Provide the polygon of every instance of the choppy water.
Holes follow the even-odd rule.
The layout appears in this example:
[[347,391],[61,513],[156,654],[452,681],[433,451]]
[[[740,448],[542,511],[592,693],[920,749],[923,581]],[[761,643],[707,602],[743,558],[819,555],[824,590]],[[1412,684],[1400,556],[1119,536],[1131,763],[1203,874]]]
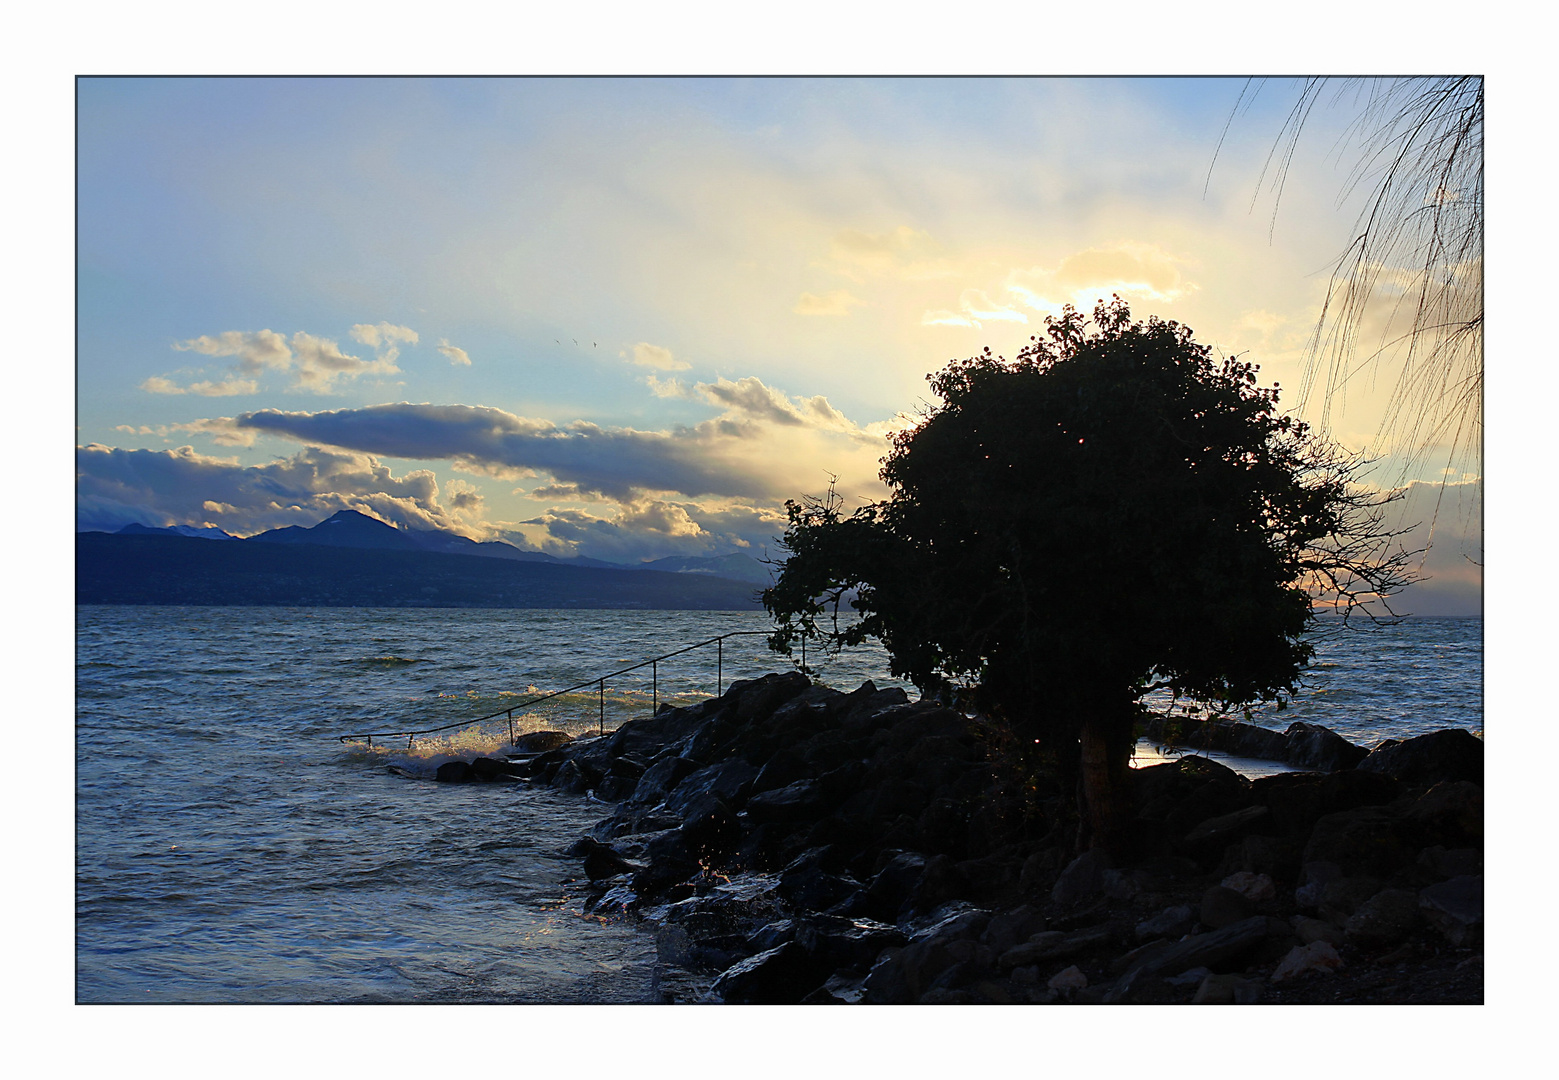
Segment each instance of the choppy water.
[[[78,607],[77,613],[77,997],[84,1002],[506,1001],[621,1002],[650,999],[653,945],[630,926],[585,916],[574,863],[559,853],[602,815],[602,806],[521,785],[441,785],[396,778],[384,765],[407,757],[404,742],[342,745],[337,735],[460,722],[523,701],[527,687],[554,690],[714,635],[764,627],[763,613],[231,608]],[[1422,619],[1377,637],[1327,644],[1307,696],[1268,724],[1315,719],[1361,743],[1450,725],[1482,730],[1481,621]],[[648,713],[651,699],[692,700],[731,680],[781,668],[756,636],[726,641],[718,671],[713,647],[661,665],[653,687],[647,672],[516,714],[516,727],[561,726],[575,731]],[[866,646],[823,666],[823,681],[848,690],[869,676],[886,685],[882,652]],[[412,755],[427,763],[446,750],[497,745],[507,721],[417,743]]]

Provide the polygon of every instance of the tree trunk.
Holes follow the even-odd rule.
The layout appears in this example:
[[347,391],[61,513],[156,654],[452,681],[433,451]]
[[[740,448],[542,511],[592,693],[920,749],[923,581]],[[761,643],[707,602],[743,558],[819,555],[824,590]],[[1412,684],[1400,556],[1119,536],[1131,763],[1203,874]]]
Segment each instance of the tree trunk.
[[1080,737],[1081,769],[1082,820],[1087,832],[1087,847],[1103,849],[1112,854],[1124,854],[1130,845],[1132,806],[1129,785],[1130,737],[1131,729],[1130,719],[1098,711],[1085,723]]

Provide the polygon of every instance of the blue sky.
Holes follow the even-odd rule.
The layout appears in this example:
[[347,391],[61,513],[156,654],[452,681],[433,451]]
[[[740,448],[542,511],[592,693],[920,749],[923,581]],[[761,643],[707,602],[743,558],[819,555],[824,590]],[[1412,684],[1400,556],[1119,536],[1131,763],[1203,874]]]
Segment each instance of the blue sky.
[[[823,489],[832,475],[850,498],[882,497],[875,475],[889,433],[926,401],[925,374],[988,346],[1009,356],[1061,306],[1121,293],[1137,315],[1179,319],[1220,352],[1249,354],[1268,380],[1296,389],[1331,262],[1345,246],[1362,202],[1343,198],[1349,169],[1346,105],[1316,111],[1278,203],[1260,180],[1293,90],[1276,79],[1229,123],[1245,79],[88,79],[78,83],[78,528],[211,523],[241,536],[354,508],[409,527],[438,527],[567,555],[634,561],[674,554],[765,553],[783,527],[783,500]],[[1421,610],[1475,609],[1481,578],[1481,484],[1460,460],[1441,495],[1442,457],[1419,471],[1404,513],[1436,518],[1434,582],[1416,588]],[[1396,461],[1379,429],[1390,378],[1352,394],[1332,423],[1343,443]]]

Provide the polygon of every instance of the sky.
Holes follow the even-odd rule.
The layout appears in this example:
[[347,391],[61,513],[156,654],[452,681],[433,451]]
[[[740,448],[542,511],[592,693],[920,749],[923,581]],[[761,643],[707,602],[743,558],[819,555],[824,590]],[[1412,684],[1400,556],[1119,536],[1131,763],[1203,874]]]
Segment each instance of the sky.
[[[887,495],[876,475],[890,435],[931,404],[926,375],[986,347],[1009,357],[1066,302],[1087,309],[1118,293],[1137,315],[1179,320],[1218,353],[1256,361],[1286,407],[1318,420],[1320,399],[1298,400],[1306,348],[1329,278],[1364,203],[1349,187],[1354,109],[1345,99],[1313,112],[1279,198],[1271,186],[1270,155],[1294,93],[1291,80],[1272,80],[1238,108],[1245,78],[733,79],[87,79],[77,82],[77,529],[116,529],[127,523],[213,525],[236,535],[316,522],[347,507],[411,528],[439,528],[556,554],[635,562],[671,555],[776,554],[786,499],[819,494],[833,481],[851,504]],[[1382,428],[1390,366],[1331,406],[1331,433],[1348,448],[1379,458],[1374,482],[1407,488],[1393,521],[1419,525],[1408,546],[1429,548],[1403,607],[1424,615],[1481,611],[1482,465],[1434,451],[1412,469]]]

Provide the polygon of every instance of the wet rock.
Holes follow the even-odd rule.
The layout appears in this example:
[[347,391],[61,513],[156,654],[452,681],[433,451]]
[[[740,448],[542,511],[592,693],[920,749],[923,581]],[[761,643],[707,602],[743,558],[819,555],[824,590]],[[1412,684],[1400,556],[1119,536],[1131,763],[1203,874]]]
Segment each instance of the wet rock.
[[793,671],[780,674],[769,674],[738,688],[741,684],[733,684],[730,693],[737,700],[737,718],[745,723],[767,718],[782,705],[810,688],[810,679],[800,672]]
[[584,837],[565,853],[575,857],[582,857],[586,876],[593,881],[603,880],[627,873],[634,873],[644,868],[642,864],[632,862],[610,847],[590,837]]
[[1271,816],[1267,806],[1253,805],[1201,822],[1186,835],[1185,842],[1188,847],[1204,850],[1229,844]]
[[751,786],[751,793],[759,793],[779,789],[801,780],[812,778],[806,762],[794,751],[787,749],[782,749],[776,753],[757,771]]
[[925,912],[933,910],[952,899],[965,898],[969,888],[967,880],[952,859],[945,855],[936,855],[925,862],[924,868],[906,902],[910,912]]
[[1295,947],[1283,958],[1270,977],[1270,982],[1277,983],[1302,975],[1313,973],[1330,974],[1343,965],[1336,949],[1328,941],[1316,940],[1309,944]]
[[1399,943],[1416,929],[1419,917],[1419,898],[1416,892],[1399,889],[1386,889],[1377,893],[1358,907],[1343,926],[1348,944],[1365,949],[1378,949]]
[[1274,879],[1293,880],[1299,869],[1302,846],[1291,839],[1264,835],[1250,835],[1226,848],[1217,873],[1222,877],[1241,871],[1265,875]]
[[523,771],[508,762],[486,757],[476,757],[471,763],[471,771],[474,778],[483,781],[513,780],[523,775]]
[[675,813],[685,813],[688,806],[707,796],[713,796],[735,809],[740,809],[759,770],[740,758],[731,758],[685,774],[665,799],[666,810]]
[[864,997],[864,976],[844,971],[840,971],[829,977],[822,986],[812,992],[802,999],[801,1004],[860,1004]]
[[1467,781],[1481,785],[1483,781],[1483,741],[1464,729],[1445,729],[1405,740],[1387,740],[1370,753],[1357,767],[1362,770],[1383,773],[1410,784],[1425,785],[1446,781]]
[[761,793],[750,797],[746,805],[746,814],[756,822],[792,822],[815,817],[823,808],[823,798],[816,780],[802,780],[779,789]]
[[665,755],[647,768],[639,780],[632,797],[633,802],[644,805],[653,805],[661,802],[678,783],[699,768],[698,762],[675,755]]
[[683,822],[678,830],[683,848],[694,861],[705,867],[715,867],[742,839],[742,829],[734,811],[716,795],[704,794],[687,806]]
[[793,941],[738,962],[723,972],[710,989],[724,1002],[735,1004],[798,1004],[805,996],[828,978],[830,970],[822,967],[816,959]]
[[1116,942],[1116,933],[1106,926],[1070,932],[1054,931],[1042,931],[1031,936],[1029,940],[1010,949],[998,957],[997,965],[1001,971],[1074,956]]
[[476,778],[470,765],[463,761],[449,761],[439,765],[435,771],[434,779],[440,782],[451,783],[465,783],[474,781]]
[[1427,920],[1456,947],[1481,945],[1483,934],[1483,875],[1474,876],[1460,876],[1421,890],[1419,894],[1420,907]]
[[863,970],[869,969],[885,949],[906,946],[907,938],[897,927],[863,918],[843,918],[824,916],[804,916],[797,919],[794,940],[811,954],[832,967]]
[[517,737],[512,745],[506,752],[507,756],[521,756],[531,754],[539,754],[557,749],[569,743],[573,737],[562,731],[548,731],[544,730],[525,733]]
[[924,873],[926,862],[925,857],[915,852],[902,852],[892,856],[871,881],[864,896],[867,912],[884,919],[895,918],[899,910],[910,897]]

